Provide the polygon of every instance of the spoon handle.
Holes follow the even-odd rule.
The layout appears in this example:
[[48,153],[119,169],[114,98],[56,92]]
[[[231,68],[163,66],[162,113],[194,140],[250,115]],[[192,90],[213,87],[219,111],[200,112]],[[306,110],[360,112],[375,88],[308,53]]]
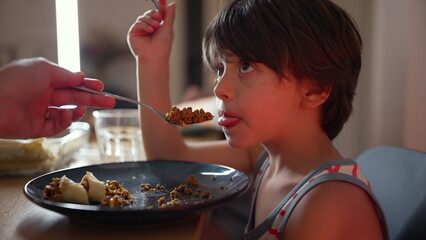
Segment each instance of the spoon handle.
[[160,11],[160,7],[158,1],[156,0],[151,0],[151,1],[155,6],[155,8],[159,11]]
[[147,108],[152,111],[156,114],[165,122],[171,125],[175,126],[176,125],[172,124],[165,119],[166,118],[165,114],[162,113],[150,106],[141,102],[129,98],[114,94],[106,92],[97,91],[86,87],[81,86],[77,86],[72,88],[83,91],[101,95],[110,96],[118,100],[124,101],[140,105]]

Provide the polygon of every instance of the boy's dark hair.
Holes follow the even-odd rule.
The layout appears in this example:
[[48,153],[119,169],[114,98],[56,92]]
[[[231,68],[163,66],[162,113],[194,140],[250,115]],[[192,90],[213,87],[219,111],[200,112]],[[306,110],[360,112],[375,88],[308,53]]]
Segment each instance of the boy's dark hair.
[[353,99],[361,66],[361,55],[362,41],[356,25],[352,19],[345,11],[329,0],[236,0],[223,9],[210,25],[206,31],[203,43],[203,54],[206,65],[214,69],[218,58],[224,58],[227,52],[231,52],[245,61],[263,63],[281,76],[288,74],[301,81],[308,81],[320,89],[331,87],[330,95],[322,108],[322,126],[328,136],[332,140],[338,135],[351,113]]

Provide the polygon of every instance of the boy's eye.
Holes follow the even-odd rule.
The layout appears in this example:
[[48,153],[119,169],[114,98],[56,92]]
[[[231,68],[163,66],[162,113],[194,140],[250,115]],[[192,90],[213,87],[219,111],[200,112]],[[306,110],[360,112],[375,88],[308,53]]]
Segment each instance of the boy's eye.
[[223,65],[220,65],[216,66],[216,73],[218,78],[224,77],[223,76],[223,75],[225,71],[225,69]]
[[249,73],[252,71],[253,71],[254,68],[253,67],[250,63],[246,62],[242,62],[240,66],[240,72],[244,74]]

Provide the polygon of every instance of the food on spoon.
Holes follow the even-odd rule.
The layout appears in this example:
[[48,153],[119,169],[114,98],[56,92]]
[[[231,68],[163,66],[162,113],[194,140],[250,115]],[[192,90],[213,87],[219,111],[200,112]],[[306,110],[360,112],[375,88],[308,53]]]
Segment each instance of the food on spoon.
[[173,107],[171,111],[167,113],[166,114],[166,120],[171,123],[177,125],[179,125],[183,127],[190,124],[200,123],[205,121],[212,120],[213,116],[210,112],[206,112],[202,109],[193,111],[191,107],[180,109],[176,107]]
[[65,202],[83,204],[89,204],[89,201],[93,202],[97,202],[102,206],[116,207],[132,204],[133,196],[120,184],[114,180],[107,180],[105,185],[103,181],[99,181],[91,172],[86,172],[86,174],[79,183],[75,183],[64,175],[60,178],[53,178],[51,183],[47,184],[44,190],[44,198],[50,200],[60,202]]
[[89,200],[87,192],[82,184],[76,183],[64,175],[60,178],[53,178],[51,183],[45,187],[44,194],[44,198],[50,200],[60,202],[65,202],[83,204],[89,204]]
[[82,179],[80,183],[82,185],[83,185],[88,194],[89,201],[96,202],[102,202],[105,198],[106,196],[105,185],[103,181],[99,181],[91,172],[86,172],[86,174]]

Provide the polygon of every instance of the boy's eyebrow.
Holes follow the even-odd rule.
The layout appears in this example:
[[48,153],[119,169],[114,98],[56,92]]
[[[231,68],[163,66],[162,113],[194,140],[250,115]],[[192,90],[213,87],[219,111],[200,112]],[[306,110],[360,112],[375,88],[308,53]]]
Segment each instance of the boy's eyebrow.
[[242,61],[244,59],[242,59],[236,55],[230,52],[226,52],[226,53],[223,58],[218,59],[221,61],[225,61],[227,63],[233,63]]

